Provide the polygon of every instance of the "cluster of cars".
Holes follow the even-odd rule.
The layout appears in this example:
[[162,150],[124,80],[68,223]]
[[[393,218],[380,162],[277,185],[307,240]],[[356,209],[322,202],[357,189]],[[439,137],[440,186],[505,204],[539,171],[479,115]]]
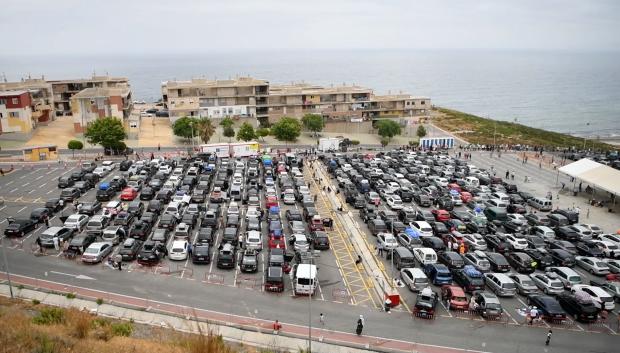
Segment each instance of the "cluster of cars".
[[[60,197],[48,200],[44,207],[34,209],[30,218],[13,220],[4,233],[10,236],[22,236],[33,230],[48,217],[57,212],[61,212],[62,226],[54,226],[40,233],[41,246],[53,247],[55,238],[68,244],[67,251],[80,255],[84,263],[99,263],[112,253],[121,255],[123,261],[136,261],[142,265],[157,265],[165,256],[174,261],[190,260],[195,264],[209,264],[214,260],[220,269],[233,269],[237,267],[243,272],[259,272],[259,253],[266,247],[269,251],[265,273],[265,290],[284,291],[284,273],[295,273],[299,264],[310,264],[313,251],[330,249],[330,242],[302,173],[303,161],[290,154],[284,160],[277,162],[269,158],[252,157],[245,159],[218,158],[210,154],[202,154],[192,158],[157,159],[119,162],[105,161],[99,166],[93,162],[83,163],[82,168],[68,177],[59,178]],[[81,200],[80,195],[96,186],[95,198],[91,201]],[[281,204],[302,206],[283,210],[279,209]],[[86,190],[76,187],[76,183],[89,184]],[[315,278],[310,278],[311,288],[317,285]]]
[[[485,318],[501,315],[503,310],[498,297],[523,295],[549,319],[564,320],[567,312],[582,321],[595,320],[599,311],[614,309],[614,301],[620,301],[620,282],[612,281],[585,283],[587,279],[573,269],[577,266],[597,277],[620,272],[620,235],[605,234],[599,226],[579,222],[579,214],[573,210],[553,209],[552,200],[521,191],[513,181],[496,176],[495,171],[479,168],[467,161],[450,156],[443,151],[421,152],[394,150],[385,153],[371,154],[337,154],[324,161],[347,202],[359,210],[359,215],[377,241],[377,245],[400,272],[401,281],[412,291],[418,292],[434,284],[452,309],[476,308]],[[420,308],[428,307],[434,300],[427,294],[417,296]],[[595,307],[593,315],[589,307]]]

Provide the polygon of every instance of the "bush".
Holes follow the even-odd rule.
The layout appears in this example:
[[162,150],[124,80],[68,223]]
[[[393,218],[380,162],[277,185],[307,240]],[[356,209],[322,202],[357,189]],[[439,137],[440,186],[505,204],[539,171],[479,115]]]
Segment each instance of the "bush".
[[416,141],[412,140],[411,140],[408,142],[409,146],[415,146],[417,144]]
[[73,293],[68,293],[65,295],[67,299],[75,299],[76,297],[77,296]]
[[83,339],[87,337],[89,332],[93,326],[91,316],[88,314],[75,309],[73,309],[68,311],[67,316],[67,321],[70,327],[72,328],[71,333],[75,338]]
[[37,305],[40,304],[40,301],[36,299],[33,299],[32,301],[33,305]]
[[102,298],[98,298],[96,301],[97,306],[98,305],[102,305],[104,301],[103,300]]
[[132,333],[133,332],[133,328],[132,324],[127,322],[122,322],[124,323],[112,323],[111,325],[111,329],[114,336],[120,336],[129,337]]
[[59,308],[43,308],[38,315],[33,318],[33,323],[41,325],[45,325],[60,324],[64,319],[64,310]]
[[360,144],[360,141],[358,140],[350,140],[350,145],[355,145],[353,146],[358,145]]

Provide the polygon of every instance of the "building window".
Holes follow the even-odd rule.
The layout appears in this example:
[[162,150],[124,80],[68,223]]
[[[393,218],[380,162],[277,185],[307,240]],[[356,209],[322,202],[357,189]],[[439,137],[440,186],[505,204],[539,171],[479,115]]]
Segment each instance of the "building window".
[[11,117],[18,118],[20,117],[19,112],[9,112],[9,116]]
[[130,122],[130,128],[137,128],[138,126],[137,122]]
[[425,105],[425,101],[423,99],[421,102],[421,105]]
[[0,99],[0,105],[6,105],[6,99]]
[[19,98],[12,98],[12,104],[15,105],[19,104]]
[[0,113],[0,119],[3,118],[4,118],[3,113]]

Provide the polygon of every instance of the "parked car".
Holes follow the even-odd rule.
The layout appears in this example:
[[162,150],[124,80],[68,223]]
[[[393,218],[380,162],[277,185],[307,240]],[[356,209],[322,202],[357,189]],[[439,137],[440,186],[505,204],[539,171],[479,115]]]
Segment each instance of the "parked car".
[[84,251],[81,258],[82,262],[91,263],[99,263],[112,252],[113,248],[113,244],[108,242],[97,242],[89,245]]
[[562,321],[566,320],[566,313],[558,301],[553,297],[546,295],[536,294],[532,294],[527,297],[528,304],[536,307],[542,318],[553,322]]

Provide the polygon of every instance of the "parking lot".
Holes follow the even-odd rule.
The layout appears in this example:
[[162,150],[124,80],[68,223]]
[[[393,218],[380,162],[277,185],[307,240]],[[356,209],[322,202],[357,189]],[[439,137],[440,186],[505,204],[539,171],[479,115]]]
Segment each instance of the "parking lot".
[[[269,242],[266,199],[263,171],[262,165],[256,179],[260,181],[258,190],[259,209],[265,212],[260,225],[263,250],[258,253],[258,263],[256,272],[242,272],[240,266],[244,247],[237,246],[235,265],[231,270],[217,267],[218,249],[221,244],[230,203],[239,206],[238,236],[241,242],[246,235],[247,214],[248,206],[245,201],[232,201],[229,196],[222,199],[219,218],[210,249],[211,263],[194,263],[189,256],[182,260],[172,260],[167,256],[152,264],[144,265],[135,260],[123,262],[122,271],[142,275],[172,277],[214,285],[265,292],[265,273],[268,266]],[[318,268],[318,283],[313,300],[377,307],[380,301],[368,288],[365,273],[354,265],[355,260],[346,241],[346,236],[341,227],[336,226],[329,232],[329,239],[336,249],[318,250],[313,251],[313,262]],[[3,216],[0,225],[4,231],[10,218],[28,218],[34,208],[42,207],[48,199],[57,198],[62,190],[56,186],[60,177],[70,177],[72,173],[81,169],[79,161],[68,164],[53,164],[31,168],[18,168],[4,177],[1,197],[5,202],[0,210]],[[24,252],[24,256],[40,256],[35,241],[46,228],[41,222],[37,228],[21,237],[8,237],[5,241],[9,248]],[[57,251],[52,247],[45,247],[45,256],[58,257],[57,261],[72,261],[77,266],[97,267],[102,271],[115,271],[115,264],[111,263],[122,242],[114,246],[113,251],[97,264],[85,264],[80,257],[66,256],[66,251]],[[286,239],[282,244],[286,247],[286,252],[290,257],[295,253],[289,240],[292,233],[287,221],[286,212],[294,210],[303,213],[300,202],[286,204],[281,201],[281,185],[276,182],[277,208]],[[81,195],[78,203],[85,205],[95,202],[98,186],[124,174],[118,167],[120,161],[116,161],[116,167],[98,182],[96,186]],[[213,192],[215,177],[222,161],[218,160],[213,171],[209,174],[211,178],[204,203],[200,203],[202,214],[214,204],[209,197]],[[49,218],[50,226],[62,226],[61,217],[75,213],[74,205],[67,201],[63,211],[52,214]],[[329,218],[332,211],[327,205],[322,196],[316,198],[316,209],[322,218]],[[284,277],[284,292],[267,294],[282,296],[295,296],[289,272]],[[202,225],[200,215],[187,240],[196,246],[196,238]],[[169,255],[173,241],[181,238],[175,237],[173,228],[165,244]],[[243,174],[243,184],[248,185],[247,174],[248,159],[244,158]],[[315,183],[309,182],[308,186],[312,194],[316,196],[318,189]],[[157,217],[151,228],[151,233],[158,228],[161,217]],[[110,201],[120,201],[121,192],[116,192]],[[232,176],[227,174],[226,181],[232,186]],[[133,223],[126,227],[131,237]],[[304,221],[305,231],[308,235],[308,224]],[[104,209],[108,201],[101,201],[101,205]],[[142,199],[142,203],[146,208],[149,202]],[[292,259],[289,264],[293,266],[296,261]],[[129,200],[120,204],[130,204]],[[102,209],[96,214],[104,214]],[[136,200],[141,196],[139,191]],[[102,240],[100,235],[96,241]]]
[[[387,278],[395,279],[394,284],[405,304],[393,309],[399,311],[411,311],[418,294],[408,289],[393,261],[389,259],[390,251],[384,250],[380,256],[375,246],[381,247],[378,237],[371,234],[371,230],[361,217],[362,212],[354,207],[352,202],[347,203],[347,185],[355,185],[356,174],[361,174],[386,162],[386,160],[370,154],[364,155],[339,155],[333,158],[333,166],[326,160],[321,166],[319,175],[322,180],[329,180],[332,186],[339,189],[338,193],[332,193],[332,197],[338,199],[341,204],[346,205],[344,212],[352,216],[360,227],[361,232],[369,245],[369,252],[373,252],[372,256],[381,263],[381,268]],[[482,317],[479,313],[468,310],[449,310],[446,303],[439,300],[434,316],[435,320],[464,320],[493,322],[508,325],[526,325],[526,316],[531,306],[526,295],[518,294],[514,296],[499,298],[503,310],[502,315],[491,320]],[[618,311],[616,307],[607,314],[613,319],[598,318],[595,322],[579,322],[570,314],[562,321],[549,320],[541,320],[534,322],[533,326],[581,331],[587,331],[617,334],[616,318]],[[593,223],[597,220],[605,233],[614,233],[615,215],[606,215],[602,212],[595,215],[593,211],[590,220],[583,220],[578,223]],[[514,161],[512,156],[504,157],[505,162],[486,158],[479,156],[476,161],[467,164],[477,164],[487,170],[494,164],[506,163],[506,168],[512,169],[521,162]],[[542,183],[523,183],[518,180],[514,182],[519,191],[525,191],[537,196],[545,196],[542,190],[553,188]],[[386,185],[379,186],[371,185],[371,191],[381,193],[381,199],[376,212],[399,211],[389,206],[385,199],[393,194],[380,192]],[[577,264],[571,268],[581,276],[582,283],[589,284],[591,280],[604,282],[606,277],[593,275]],[[396,163],[383,165],[382,172],[388,174],[416,172],[400,170],[394,165],[416,165],[412,163],[403,163],[395,157]],[[414,211],[440,209],[432,204],[428,207],[422,207],[413,200],[409,202],[403,201],[400,207]],[[553,201],[561,204],[553,206],[568,207],[575,202],[562,195]],[[408,188],[415,193],[420,192],[420,188],[416,186],[413,177],[410,181],[413,186]],[[536,179],[536,170],[528,170],[522,166],[523,173],[530,173]],[[468,210],[465,205],[456,205],[453,210],[458,211]],[[541,181],[547,174],[552,174],[552,171],[540,171]],[[431,285],[434,292],[441,293],[441,286]],[[500,233],[510,233],[500,226],[495,232]],[[545,274],[544,268],[537,268],[535,274]],[[517,272],[513,267],[507,274],[516,274]],[[388,229],[388,233],[398,234],[398,231]],[[415,267],[424,268],[418,260]],[[363,179],[369,179],[367,174],[363,174]],[[542,215],[548,215],[548,212],[538,212]],[[532,212],[531,207],[527,206],[528,212]],[[529,230],[525,229],[524,234],[529,234]],[[360,192],[364,197],[369,194]],[[349,196],[352,200],[356,196]],[[563,202],[558,201],[561,196]],[[442,237],[435,232],[435,236]],[[566,289],[565,294],[570,293]]]

